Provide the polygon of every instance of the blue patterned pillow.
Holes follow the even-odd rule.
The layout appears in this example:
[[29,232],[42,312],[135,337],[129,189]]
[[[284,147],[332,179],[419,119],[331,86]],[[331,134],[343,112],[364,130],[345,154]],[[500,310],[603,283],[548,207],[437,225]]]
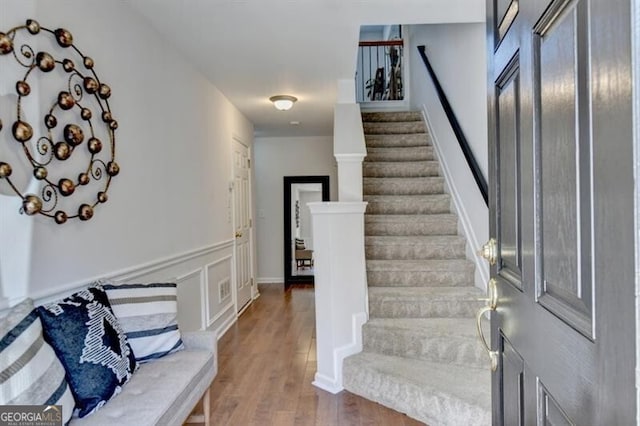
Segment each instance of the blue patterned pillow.
[[121,387],[129,380],[136,367],[135,358],[120,325],[112,311],[107,297],[101,286],[95,286],[74,294],[60,301],[44,305],[37,309],[43,324],[45,339],[51,344],[66,370],[68,381],[75,399],[79,417],[84,417],[96,411],[110,399],[121,391]]

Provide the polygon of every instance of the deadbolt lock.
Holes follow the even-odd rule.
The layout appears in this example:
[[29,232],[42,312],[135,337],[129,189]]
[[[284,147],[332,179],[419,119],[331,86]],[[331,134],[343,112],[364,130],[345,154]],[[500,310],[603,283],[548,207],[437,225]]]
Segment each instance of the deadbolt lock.
[[490,238],[482,247],[478,252],[479,255],[488,261],[491,266],[495,265],[497,258],[497,242],[495,238]]

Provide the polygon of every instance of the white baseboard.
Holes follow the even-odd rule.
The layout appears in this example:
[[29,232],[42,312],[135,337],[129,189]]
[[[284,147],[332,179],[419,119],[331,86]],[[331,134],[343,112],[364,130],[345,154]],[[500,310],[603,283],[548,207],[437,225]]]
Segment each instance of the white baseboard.
[[334,379],[328,377],[317,372],[316,373],[312,384],[317,387],[333,394],[336,394],[340,392],[344,389],[342,385],[342,381],[338,382]]
[[455,179],[449,169],[446,161],[443,161],[443,153],[437,136],[433,130],[428,110],[424,104],[422,106],[422,113],[431,136],[434,147],[448,187],[465,236],[467,240],[467,257],[476,265],[475,282],[475,286],[486,291],[486,285],[490,276],[488,264],[479,256],[475,255],[473,249],[481,247],[484,242],[479,239],[471,223],[470,214],[467,210],[458,190]]
[[222,338],[227,331],[237,322],[237,315],[231,315],[216,329],[217,337],[218,341]]
[[259,277],[257,278],[256,279],[256,283],[259,284],[283,284],[284,282],[284,277]]

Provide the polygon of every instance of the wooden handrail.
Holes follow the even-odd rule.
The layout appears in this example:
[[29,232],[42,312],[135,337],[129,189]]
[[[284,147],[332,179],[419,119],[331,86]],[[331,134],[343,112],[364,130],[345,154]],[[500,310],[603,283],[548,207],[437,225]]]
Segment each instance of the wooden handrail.
[[403,40],[388,40],[384,41],[361,41],[359,42],[359,46],[369,46],[373,47],[378,46],[403,46],[404,44]]
[[451,125],[467,163],[470,168],[476,183],[481,193],[486,204],[488,205],[488,186],[486,181],[469,145],[467,140],[443,89],[426,55],[425,45],[417,46],[421,57],[434,84],[438,97]]

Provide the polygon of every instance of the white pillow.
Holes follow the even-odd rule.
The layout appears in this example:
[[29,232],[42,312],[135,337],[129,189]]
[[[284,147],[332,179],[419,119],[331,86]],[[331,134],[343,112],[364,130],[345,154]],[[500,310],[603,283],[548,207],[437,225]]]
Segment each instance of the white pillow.
[[113,311],[120,323],[132,348],[137,362],[144,363],[184,349],[177,321],[177,288],[175,283],[131,284],[124,284],[116,285],[102,281],[102,286],[106,292]]
[[75,405],[74,399],[65,377],[65,371],[51,346],[44,340],[42,324],[31,299],[27,299],[11,309],[7,316],[0,320],[0,405],[62,405],[62,423],[66,424],[72,416]]

